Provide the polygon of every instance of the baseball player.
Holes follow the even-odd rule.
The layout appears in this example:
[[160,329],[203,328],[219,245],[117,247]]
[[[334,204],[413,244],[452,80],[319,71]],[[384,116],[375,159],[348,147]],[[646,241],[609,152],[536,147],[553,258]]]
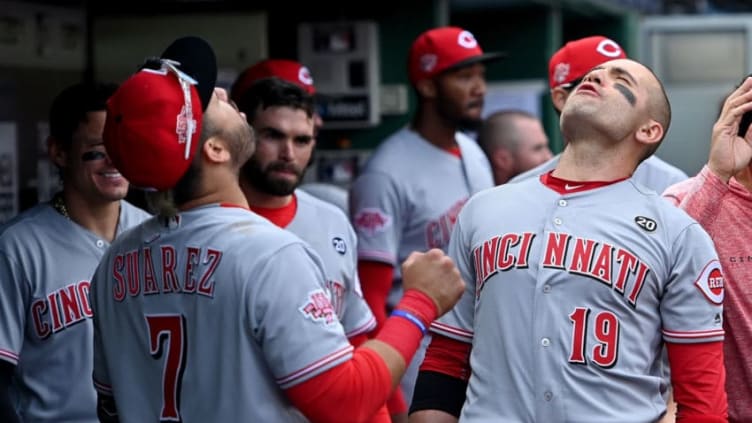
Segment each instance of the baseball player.
[[[265,59],[251,66],[241,73],[233,84],[230,98],[236,103],[240,102],[241,97],[254,82],[265,78],[277,78],[296,85],[312,96],[316,95],[316,90],[313,78],[309,69],[297,61],[286,59]],[[346,189],[334,184],[322,182],[307,182],[299,186],[300,190],[304,191],[313,196],[336,206],[349,216],[348,193]],[[313,117],[314,137],[316,137],[323,126],[322,119],[314,106]]]
[[[298,189],[315,146],[313,114],[314,110],[313,98],[297,86],[277,78],[265,78],[254,83],[239,97],[237,104],[255,130],[257,136],[255,152],[241,170],[240,184],[252,210],[275,224],[292,232],[308,243],[318,254],[324,263],[330,300],[351,344],[356,347],[368,340],[366,334],[375,328],[375,319],[363,297],[357,273],[356,237],[348,218],[341,210]],[[377,421],[390,422],[388,412],[384,406]]]
[[101,140],[105,119],[105,101],[116,87],[109,85],[77,84],[64,89],[54,100],[50,110],[48,148],[50,160],[58,167],[63,184],[62,190],[50,201],[31,208],[0,228],[0,422],[19,421],[96,422],[95,391],[86,377],[92,370],[92,309],[89,302],[90,283],[96,265],[115,237],[148,217],[147,213],[123,201],[129,185],[112,164]]
[[670,123],[670,107],[660,82],[645,65],[621,58],[598,66],[586,75],[562,110],[561,129],[568,143],[555,170],[531,180],[501,186],[474,196],[460,213],[449,249],[468,285],[459,305],[432,326],[434,337],[421,368],[410,421],[425,422],[438,414],[447,421],[481,422],[655,422],[665,413],[666,404],[662,396],[662,349],[667,346],[679,422],[726,422],[726,394],[724,389],[722,307],[724,296],[723,275],[710,237],[694,220],[630,177],[635,167],[658,147]]
[[[614,41],[602,36],[591,36],[568,42],[552,56],[549,62],[549,80],[552,103],[558,115],[561,111],[565,102],[573,90],[583,77],[590,69],[607,61],[619,58],[626,58],[625,51]],[[662,193],[669,185],[688,179],[686,173],[653,155],[640,163],[634,173],[633,179],[658,193]],[[528,179],[537,179],[538,176],[554,169],[560,160],[561,155],[557,155],[548,161],[511,179],[509,182],[518,182]]]
[[149,199],[159,213],[116,241],[101,260],[90,289],[94,318],[94,383],[99,394],[98,411],[102,421],[142,422],[165,421],[204,422],[246,421],[255,422],[361,422],[370,419],[397,383],[431,320],[455,304],[465,286],[452,262],[440,250],[414,254],[402,265],[409,290],[378,337],[354,350],[347,340],[328,293],[322,260],[305,242],[250,211],[238,181],[240,169],[253,152],[253,134],[243,115],[234,108],[223,89],[214,89],[217,69],[213,49],[201,38],[186,37],[175,40],[159,59],[125,81],[109,101],[104,140],[118,168],[137,185],[150,188]]
[[[413,251],[424,251],[431,248],[445,249],[458,212],[473,193],[494,186],[490,166],[483,152],[474,141],[458,130],[464,126],[480,124],[483,101],[486,90],[484,63],[501,56],[496,53],[484,53],[471,32],[457,27],[440,27],[422,33],[414,42],[410,50],[408,64],[409,78],[418,96],[418,107],[411,123],[386,139],[372,155],[350,190],[351,220],[358,236],[359,273],[365,296],[379,323],[385,319],[388,305],[394,305],[400,294],[400,274],[394,267]],[[419,360],[416,361],[401,385],[408,405]]]
[[318,253],[325,265],[330,298],[337,315],[353,345],[357,346],[366,340],[365,334],[375,328],[375,320],[362,295],[356,268],[356,238],[347,216],[336,207],[297,189],[311,156],[315,142],[313,131],[313,99],[298,87],[276,78],[266,78],[252,85],[240,98],[237,104],[256,131],[256,148],[254,154],[244,166],[241,172],[240,183],[252,210],[278,226],[289,230],[308,243]]
[[752,334],[752,311],[749,300],[752,289],[752,273],[749,266],[750,230],[751,207],[752,175],[752,150],[749,145],[750,133],[740,128],[741,114],[752,106],[747,99],[752,88],[752,78],[746,77],[737,89],[728,96],[714,127],[708,162],[695,177],[669,187],[662,195],[679,206],[699,222],[711,236],[718,251],[728,289],[724,301],[724,328],[726,332],[724,343],[724,360],[727,373],[726,385],[729,409],[729,421],[733,423],[752,422],[752,361],[748,351]]

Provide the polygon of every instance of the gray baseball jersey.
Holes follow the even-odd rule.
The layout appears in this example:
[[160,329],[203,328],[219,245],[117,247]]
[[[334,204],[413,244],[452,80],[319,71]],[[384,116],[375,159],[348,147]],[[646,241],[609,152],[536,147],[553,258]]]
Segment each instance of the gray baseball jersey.
[[[92,371],[92,311],[89,300],[90,281],[100,259],[110,243],[59,214],[49,203],[42,203],[26,211],[0,228],[0,358],[17,366],[12,393],[16,401],[16,407],[22,421],[97,422],[95,392],[88,378]],[[122,200],[118,229],[118,234],[148,218],[146,213]]]
[[506,184],[479,194],[467,203],[459,215],[449,250],[468,286],[456,308],[432,325],[432,331],[472,345],[470,364],[472,372],[460,421],[467,422],[655,422],[665,410],[661,356],[664,341],[676,343],[714,342],[723,340],[722,318],[723,278],[711,239],[695,221],[648,189],[630,179],[596,189],[562,195],[533,179],[515,184]]
[[90,291],[94,313],[94,384],[98,391],[114,396],[122,423],[166,421],[201,422],[295,422],[306,420],[288,401],[282,391],[325,371],[349,359],[353,352],[326,293],[323,265],[314,251],[293,234],[242,208],[209,205],[182,213],[168,223],[156,217],[121,237],[108,251],[96,271]]
[[335,206],[316,198],[301,190],[296,190],[297,208],[294,218],[285,229],[289,230],[305,241],[316,251],[323,262],[327,277],[327,286],[331,296],[330,300],[348,337],[368,332],[375,328],[376,324],[374,316],[363,297],[357,272],[356,236],[347,216]]
[[[668,187],[676,183],[686,180],[689,177],[681,170],[654,155],[652,155],[638,166],[633,175],[633,180],[642,184],[660,194]],[[514,177],[509,182],[514,183],[537,177],[554,169],[558,164],[560,157],[560,153],[548,161],[536,167]]]
[[354,183],[350,193],[352,221],[358,237],[358,254],[360,259],[383,262],[397,266],[413,251],[423,251],[433,248],[446,249],[457,214],[469,197],[476,192],[494,186],[490,166],[483,152],[473,140],[461,133],[455,134],[463,158],[458,157],[431,144],[409,128],[403,128],[383,142],[370,158],[362,172]]
[[345,213],[346,216],[349,216],[349,194],[346,189],[337,185],[331,183],[313,182],[301,184],[300,190],[304,191],[313,196],[328,203],[333,204]]

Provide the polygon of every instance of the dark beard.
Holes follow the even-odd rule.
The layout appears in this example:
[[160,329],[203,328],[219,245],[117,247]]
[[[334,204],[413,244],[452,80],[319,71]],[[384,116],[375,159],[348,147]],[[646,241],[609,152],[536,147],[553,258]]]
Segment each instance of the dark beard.
[[284,180],[275,180],[269,177],[270,172],[283,166],[278,165],[270,165],[266,170],[262,170],[260,165],[252,156],[242,169],[243,176],[247,182],[257,190],[266,194],[277,196],[286,196],[292,194],[300,184],[302,177],[298,171],[298,177],[296,182],[291,182]]
[[482,119],[466,119],[462,118],[457,123],[458,129],[461,131],[468,131],[477,132],[482,125]]

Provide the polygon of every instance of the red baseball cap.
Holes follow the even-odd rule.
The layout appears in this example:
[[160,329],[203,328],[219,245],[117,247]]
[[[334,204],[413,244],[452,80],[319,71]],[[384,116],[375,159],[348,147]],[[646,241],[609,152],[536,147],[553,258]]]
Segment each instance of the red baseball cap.
[[434,77],[442,72],[480,62],[490,61],[504,57],[502,52],[484,53],[472,33],[461,28],[449,26],[431,29],[419,35],[412,45],[409,53],[408,66],[409,79],[413,85],[420,80]]
[[611,60],[621,58],[626,58],[624,51],[620,45],[614,41],[603,36],[592,36],[568,42],[552,56],[549,62],[549,83],[551,88],[570,83],[581,78],[594,67]]
[[285,59],[266,59],[248,68],[240,74],[232,86],[231,97],[233,101],[238,102],[240,97],[255,81],[265,78],[276,77],[288,82],[294,83],[302,88],[308,93],[312,95],[316,93],[314,82],[309,69],[297,61]]
[[208,105],[216,80],[216,58],[212,49],[205,40],[195,37],[184,37],[171,44],[160,59],[152,59],[148,65],[125,81],[109,99],[107,105],[107,114],[103,136],[105,147],[114,165],[133,185],[144,189],[161,191],[173,188],[188,169],[195,156],[200,137],[203,112]]

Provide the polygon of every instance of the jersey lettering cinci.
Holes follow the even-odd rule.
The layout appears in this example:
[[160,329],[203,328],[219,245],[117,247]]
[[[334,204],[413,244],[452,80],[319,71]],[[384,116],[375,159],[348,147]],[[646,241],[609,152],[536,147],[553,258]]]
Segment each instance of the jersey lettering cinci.
[[[635,307],[638,296],[650,271],[649,267],[631,252],[621,248],[589,239],[576,237],[565,233],[550,232],[545,235],[540,266],[547,268],[558,269],[592,278],[612,288],[625,297],[630,305]],[[484,242],[473,251],[476,273],[477,292],[479,293],[487,279],[500,271],[505,271],[514,268],[528,268],[528,259],[535,234],[529,232],[521,234],[508,234],[494,237]]]
[[40,339],[44,339],[51,335],[93,316],[89,301],[90,282],[86,280],[71,284],[50,293],[44,298],[35,300],[31,305],[31,313],[36,334]]
[[[176,293],[197,294],[212,298],[214,293],[215,282],[212,277],[222,257],[222,252],[211,248],[191,247],[186,247],[183,253],[186,258],[184,268],[177,269],[178,255],[174,246],[162,245],[156,253],[149,247],[116,255],[113,261],[112,273],[115,283],[113,287],[113,296],[116,301],[123,301],[127,296],[131,296]],[[159,260],[155,261],[155,254]]]

